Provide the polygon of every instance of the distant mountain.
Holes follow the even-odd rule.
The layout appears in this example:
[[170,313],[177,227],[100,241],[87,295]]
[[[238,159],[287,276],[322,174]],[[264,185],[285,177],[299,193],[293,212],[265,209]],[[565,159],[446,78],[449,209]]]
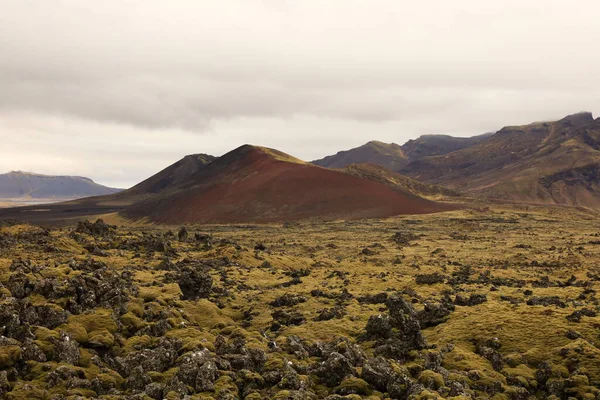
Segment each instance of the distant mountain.
[[416,139],[411,139],[402,146],[403,151],[410,161],[413,161],[424,157],[442,155],[458,150],[470,147],[490,137],[493,133],[484,134],[466,138],[449,136],[450,135],[433,134],[423,135]]
[[341,151],[334,155],[328,156],[322,159],[312,161],[313,164],[328,168],[343,168],[349,165],[356,164],[366,163],[378,165],[393,171],[397,171],[411,162],[423,157],[446,154],[454,151],[472,146],[491,136],[491,133],[472,137],[465,138],[446,135],[423,135],[416,139],[410,140],[401,146],[394,143],[389,144],[377,141],[371,141],[359,147],[348,150]]
[[359,147],[344,151],[341,151],[334,155],[318,160],[312,161],[312,164],[328,168],[343,168],[351,164],[368,163],[379,165],[391,170],[396,170],[408,164],[409,160],[403,151],[401,146],[394,143],[388,144],[377,141],[371,141]]
[[76,176],[52,176],[20,171],[13,171],[8,173],[0,174],[0,198],[7,199],[52,199],[63,200],[116,193],[121,190],[97,184],[88,178]]
[[401,173],[428,184],[439,184],[468,194],[509,200],[595,207],[600,207],[600,119],[594,120],[591,113],[584,112],[568,116],[558,121],[533,123],[528,125],[506,127],[473,146],[440,156],[421,158],[402,168]]

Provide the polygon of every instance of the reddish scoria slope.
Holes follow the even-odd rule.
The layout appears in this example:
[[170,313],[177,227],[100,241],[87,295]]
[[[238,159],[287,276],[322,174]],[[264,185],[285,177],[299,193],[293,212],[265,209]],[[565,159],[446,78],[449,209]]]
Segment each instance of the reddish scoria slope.
[[270,149],[245,145],[217,159],[183,182],[126,209],[122,214],[129,218],[146,218],[156,223],[270,222],[311,218],[352,219],[435,212],[451,209],[451,206],[430,201],[414,195],[391,188],[383,184],[305,163],[286,154]]

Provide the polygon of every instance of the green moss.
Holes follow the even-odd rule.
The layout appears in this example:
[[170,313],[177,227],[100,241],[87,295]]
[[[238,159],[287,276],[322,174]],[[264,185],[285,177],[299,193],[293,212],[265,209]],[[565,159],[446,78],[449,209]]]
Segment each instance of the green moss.
[[338,393],[345,394],[352,394],[369,395],[373,392],[370,388],[368,383],[362,379],[354,377],[349,377],[345,379],[340,383],[340,385],[334,390]]
[[286,390],[282,390],[278,392],[271,398],[274,400],[287,400],[291,395],[290,391]]
[[284,368],[284,362],[283,358],[276,358],[274,353],[273,356],[269,357],[264,366],[264,370],[267,371],[271,371],[280,370]]
[[589,379],[587,376],[583,375],[574,375],[569,378],[569,382],[570,386],[578,387],[579,386],[589,386]]
[[78,365],[81,367],[86,368],[90,367],[92,364],[92,359],[93,355],[89,350],[84,348],[80,348],[80,356]]
[[98,309],[93,312],[77,315],[71,315],[69,318],[69,323],[80,323],[86,330],[90,334],[95,331],[105,330],[111,333],[115,333],[118,328],[112,317],[112,311],[107,309]]
[[52,330],[42,327],[36,327],[35,332],[36,339],[34,342],[45,354],[47,358],[51,359],[53,355],[53,351],[54,347],[52,341],[53,338],[59,338],[60,334],[56,331]]
[[434,371],[430,370],[425,370],[419,375],[418,382],[426,387],[431,388],[436,390],[444,386],[444,379],[442,375]]
[[21,356],[21,350],[19,346],[15,345],[11,345],[5,346],[0,347],[0,368],[7,368],[13,366],[16,362],[20,360]]
[[175,367],[161,373],[153,371],[149,371],[148,374],[151,378],[153,382],[163,383],[167,383],[168,382],[178,373],[179,369],[178,367]]
[[52,307],[53,306],[51,303],[47,303],[47,299],[43,296],[37,293],[31,293],[27,298],[27,299],[31,304],[33,306],[43,306],[45,305],[53,308],[57,308],[56,307]]
[[417,395],[411,397],[411,400],[433,400],[442,399],[442,398],[438,393],[432,392],[428,390],[423,391]]
[[179,400],[181,399],[181,395],[178,393],[174,391],[170,391],[165,395],[165,399],[168,400]]
[[68,394],[70,396],[80,396],[84,398],[89,399],[96,397],[96,393],[93,390],[80,388],[75,388],[73,389],[69,389]]
[[39,400],[50,400],[50,393],[46,390],[36,387],[28,382],[19,381],[15,385],[12,391],[7,394],[7,400],[30,400],[34,399]]
[[105,373],[101,373],[96,376],[101,382],[108,385],[112,384],[116,386],[117,387],[123,383],[124,380],[117,372],[110,370]]
[[60,334],[56,331],[48,329],[44,327],[35,327],[35,329],[34,333],[36,337],[36,341],[37,340],[45,342],[50,342],[52,338],[59,338]]
[[120,317],[120,321],[126,329],[126,331],[132,334],[145,327],[147,323],[131,311],[124,314]]
[[164,305],[177,300],[181,297],[181,291],[178,284],[174,283],[166,284],[162,286],[144,286],[139,288],[139,296],[144,302],[148,302],[157,301],[159,304]]
[[206,348],[213,352],[214,352],[214,344],[215,336],[212,334],[190,326],[189,328],[173,329],[166,333],[165,337],[174,337],[179,339],[183,342],[183,351],[189,351]]
[[87,344],[89,339],[87,329],[80,323],[76,322],[73,322],[62,325],[55,330],[59,331],[62,330],[69,334],[70,337],[76,341],[81,344]]
[[211,329],[216,325],[221,323],[225,326],[234,325],[234,321],[230,318],[224,315],[222,311],[213,303],[205,299],[201,299],[194,303],[190,302],[183,302],[183,308],[188,320],[194,324],[206,329]]
[[223,375],[218,378],[214,385],[215,389],[215,393],[219,396],[219,395],[223,395],[228,393],[232,394],[237,395],[238,389],[236,385],[231,377],[226,375]]
[[99,329],[101,330],[96,330],[90,333],[89,338],[89,344],[95,347],[109,348],[113,346],[115,339],[113,335],[106,329]]
[[128,312],[129,312],[140,318],[144,317],[144,309],[143,302],[139,299],[132,299],[128,304],[128,309],[127,307]]
[[127,339],[122,349],[124,354],[126,354],[130,352],[135,351],[139,349],[151,347],[155,340],[156,339],[146,335],[140,336],[133,336]]
[[537,386],[537,382],[535,380],[535,370],[523,364],[521,364],[513,368],[508,367],[503,369],[503,374],[509,377],[516,379],[519,383],[519,385],[525,388],[532,388]]
[[550,377],[559,379],[562,378],[566,378],[569,376],[569,372],[566,366],[550,362],[548,364],[550,368],[551,373]]

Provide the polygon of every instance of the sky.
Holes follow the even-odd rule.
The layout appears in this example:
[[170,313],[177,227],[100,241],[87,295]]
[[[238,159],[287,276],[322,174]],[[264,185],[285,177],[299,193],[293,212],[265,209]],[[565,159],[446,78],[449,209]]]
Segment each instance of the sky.
[[112,187],[130,187],[192,152],[221,155],[245,143],[276,148],[308,161],[376,140],[401,144],[423,134],[440,133],[465,137],[500,130],[503,126],[558,119],[578,111],[600,111],[600,55],[596,49],[600,38],[600,1],[508,0],[491,2],[478,0],[429,1],[379,0],[237,0],[0,0],[0,172],[15,170],[85,176]]

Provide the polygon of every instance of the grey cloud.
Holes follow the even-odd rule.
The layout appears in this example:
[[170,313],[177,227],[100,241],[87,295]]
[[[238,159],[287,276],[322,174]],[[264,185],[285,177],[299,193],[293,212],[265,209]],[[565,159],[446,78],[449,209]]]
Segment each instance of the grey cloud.
[[[100,178],[116,180],[132,166],[132,183],[151,169],[132,165],[118,149],[94,137],[110,138],[126,148],[143,145],[147,152],[134,152],[139,159],[166,162],[190,152],[224,152],[244,142],[259,142],[311,159],[373,139],[400,142],[425,133],[476,134],[498,129],[504,125],[556,118],[581,110],[593,111],[600,98],[600,59],[594,50],[600,36],[597,20],[600,6],[596,1],[567,2],[556,0],[485,2],[473,0],[412,2],[387,0],[364,1],[269,1],[247,0],[204,1],[114,0],[0,0],[0,138],[28,135],[43,141],[49,135],[57,140],[49,149],[59,161],[28,164],[43,169],[58,165],[82,168],[90,163],[101,164],[99,148],[109,149],[120,172],[101,171]],[[13,152],[24,152],[22,160],[35,160],[24,140],[13,144]],[[87,157],[65,153],[72,136]],[[37,159],[44,159],[41,147]]]

